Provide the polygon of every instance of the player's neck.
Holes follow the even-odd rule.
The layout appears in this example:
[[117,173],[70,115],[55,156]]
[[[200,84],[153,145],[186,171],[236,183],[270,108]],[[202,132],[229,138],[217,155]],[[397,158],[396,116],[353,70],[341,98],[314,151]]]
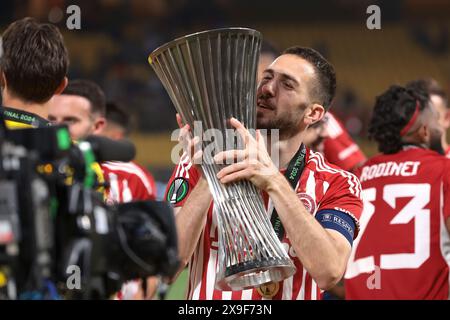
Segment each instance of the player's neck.
[[442,146],[445,153],[448,150],[449,146],[449,144],[447,142],[447,135],[444,133],[442,136]]
[[[286,168],[291,160],[294,156],[298,150],[300,146],[303,141],[304,135],[304,130],[294,135],[289,137],[283,138],[282,136],[278,141],[273,141],[269,135],[268,140],[268,144],[272,147],[268,148],[270,153],[271,152],[272,159],[277,166],[281,169]],[[274,154],[276,152],[279,154]]]
[[35,114],[36,115],[45,119],[49,118],[48,117],[48,106],[49,102],[42,104],[33,103],[24,101],[4,91],[3,96],[3,103],[2,101],[3,106],[12,108]]

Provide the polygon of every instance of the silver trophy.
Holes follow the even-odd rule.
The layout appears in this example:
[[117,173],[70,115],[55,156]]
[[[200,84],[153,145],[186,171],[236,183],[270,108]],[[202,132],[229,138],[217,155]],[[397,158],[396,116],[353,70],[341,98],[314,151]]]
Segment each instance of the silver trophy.
[[[163,84],[182,119],[193,128],[195,121],[201,121],[203,130],[218,129],[229,142],[230,127],[227,121],[233,116],[240,121],[249,129],[256,129],[256,74],[262,37],[258,31],[242,28],[229,28],[200,32],[179,38],[160,47],[151,53],[149,57],[150,64]],[[218,226],[219,248],[218,272],[216,276],[216,288],[222,290],[238,290],[255,287],[270,282],[278,282],[294,274],[296,269],[275,233],[267,215],[260,192],[251,182],[245,181],[224,185],[215,176],[224,166],[213,163],[212,156],[204,153],[202,168],[213,197]],[[233,143],[227,143],[227,149],[236,149],[242,146],[242,142],[235,138]]]

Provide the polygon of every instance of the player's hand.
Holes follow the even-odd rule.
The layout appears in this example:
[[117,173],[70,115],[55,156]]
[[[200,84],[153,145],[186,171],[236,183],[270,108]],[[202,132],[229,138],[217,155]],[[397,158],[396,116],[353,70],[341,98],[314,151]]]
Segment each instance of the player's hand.
[[201,145],[200,138],[197,136],[192,137],[191,127],[188,124],[184,125],[182,121],[181,117],[177,112],[176,118],[178,125],[180,129],[180,133],[178,139],[178,140],[182,147],[184,152],[189,158],[192,164],[196,166],[199,172],[202,174],[202,170],[200,166],[203,158],[202,146]]
[[262,190],[267,190],[270,186],[276,176],[280,174],[278,169],[273,162],[268,153],[262,136],[258,129],[256,132],[256,140],[250,133],[241,122],[234,118],[231,118],[230,123],[237,131],[243,139],[245,148],[242,150],[231,150],[218,153],[214,158],[216,163],[229,163],[230,160],[234,160],[235,163],[227,166],[218,172],[217,177],[222,183],[228,183],[243,180],[248,180]]

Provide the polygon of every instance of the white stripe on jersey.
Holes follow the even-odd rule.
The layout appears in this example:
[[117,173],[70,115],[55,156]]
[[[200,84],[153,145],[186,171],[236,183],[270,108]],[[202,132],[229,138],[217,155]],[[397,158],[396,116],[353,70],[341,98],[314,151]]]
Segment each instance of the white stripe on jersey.
[[349,185],[349,191],[357,197],[361,198],[361,186],[359,181],[355,175],[344,170],[340,169],[333,168],[326,164],[323,156],[319,153],[311,151],[310,156],[310,160],[314,162],[316,166],[317,171],[327,172],[329,173],[336,174],[336,173],[346,178]]
[[135,164],[131,162],[125,163],[127,162],[105,162],[100,165],[107,167],[105,168],[107,168],[112,171],[120,171],[128,173],[135,175],[139,177],[142,183],[143,183],[149,194],[153,194],[154,192],[151,185],[150,181],[149,181],[147,176],[144,171]]
[[317,293],[317,289],[318,287],[316,283],[312,277],[311,286],[312,286],[311,291],[311,300],[318,300]]
[[178,168],[178,172],[176,176],[178,177],[182,177],[189,178],[189,173],[186,169],[185,171],[185,166],[187,166],[187,163],[185,159],[179,166]]
[[194,271],[194,285],[195,287],[193,291],[192,299],[197,300],[199,300],[200,296],[200,292],[202,281],[203,260],[204,258],[204,241],[205,233],[206,232],[202,231],[199,242],[198,247],[198,251],[196,265]]
[[113,202],[119,203],[121,202],[119,194],[119,187],[118,182],[117,175],[113,173],[110,173],[108,174],[109,178],[109,185],[110,183],[109,196],[110,200],[115,201]]
[[361,186],[359,181],[355,175],[347,171],[341,169],[337,169],[333,168],[327,164],[326,164],[322,154],[318,153],[313,153],[318,156],[319,162],[319,168],[323,169],[325,171],[332,173],[338,173],[344,177],[346,177],[350,187],[351,187],[350,191],[354,190],[353,194],[361,198],[360,194],[361,192]]
[[[316,184],[315,175],[313,170],[310,170],[306,185],[306,192],[314,201],[314,203],[318,203],[316,201]],[[315,215],[315,212],[311,213]]]
[[122,183],[122,202],[129,202],[133,201],[133,198],[131,190],[128,185],[128,181],[127,180],[123,180]]
[[183,167],[185,163],[184,163],[187,156],[187,154],[185,153],[183,153],[178,164],[177,169],[175,175],[175,177],[181,177],[180,172]]
[[179,174],[179,173],[182,166],[183,160],[183,156],[184,158],[185,153],[183,153],[178,164],[176,168],[176,171],[174,176],[177,177],[181,176]]
[[188,157],[187,153],[183,153],[176,171],[175,177],[183,177],[187,179],[190,177],[189,174],[189,169],[191,168],[192,164],[189,157]]
[[242,293],[241,299],[244,300],[252,300],[253,289],[245,289],[247,290],[243,290]]
[[232,298],[232,291],[222,291],[222,300],[231,300]]
[[292,300],[293,288],[293,276],[291,276],[283,281],[283,290],[282,299],[285,300]]
[[[212,242],[209,248],[209,258],[207,267],[206,286],[206,300],[212,300],[215,286],[217,262],[218,258],[218,254],[217,250],[212,248],[212,246],[218,246],[217,241],[216,243]],[[210,239],[214,239],[217,226],[217,215],[215,207],[213,207],[212,220],[209,235]]]
[[208,262],[207,268],[206,287],[206,299],[208,300],[212,300],[215,286],[216,275],[216,271],[218,254],[217,250],[210,248],[210,256]]
[[325,181],[323,183],[323,193],[324,195],[327,191],[329,187],[329,183]]
[[297,297],[296,300],[304,300],[305,298],[305,282],[306,274],[306,270],[307,269],[303,268],[302,283]]

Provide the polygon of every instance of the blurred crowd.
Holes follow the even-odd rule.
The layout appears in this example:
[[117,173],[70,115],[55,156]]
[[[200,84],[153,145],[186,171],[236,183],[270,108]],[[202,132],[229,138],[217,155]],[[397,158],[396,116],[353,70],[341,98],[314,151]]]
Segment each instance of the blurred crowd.
[[[173,108],[163,88],[147,63],[147,57],[150,52],[162,44],[182,35],[201,30],[236,25],[268,28],[273,24],[297,23],[310,24],[318,23],[314,17],[320,16],[324,23],[348,21],[363,23],[366,5],[382,1],[360,1],[356,4],[350,1],[337,0],[298,4],[289,2],[289,7],[297,10],[286,10],[287,1],[281,1],[279,6],[272,6],[270,1],[246,1],[242,3],[238,1],[213,0],[209,1],[165,0],[134,0],[130,1],[116,0],[87,1],[81,0],[75,3],[65,0],[30,0],[26,1],[3,1],[0,5],[0,30],[12,21],[25,16],[33,16],[44,22],[52,22],[62,30],[70,54],[71,62],[69,78],[89,78],[100,85],[108,97],[126,106],[133,116],[134,128],[142,132],[167,132],[176,127]],[[410,36],[420,47],[431,55],[448,56],[449,45],[448,18],[442,13],[443,17],[436,16],[436,12],[443,11],[435,4],[444,3],[438,0],[432,1],[436,11],[422,10],[422,20],[416,17],[421,4],[405,0],[383,1],[383,23],[410,20]],[[350,134],[355,138],[366,137],[369,114],[373,102],[362,98],[358,89],[339,82],[338,94],[333,107],[336,113],[343,121]],[[72,4],[77,4],[81,9],[81,30],[68,31],[65,25],[68,15],[65,10]],[[314,44],[309,44],[332,61],[335,48],[317,38]],[[440,18],[430,27],[419,22],[427,19],[427,14]],[[283,50],[284,42],[272,36],[263,34],[271,42]],[[159,118],[151,117],[155,112],[159,114]],[[340,15],[333,14],[339,9]],[[405,7],[408,15],[405,19]],[[357,48],[363,54],[363,49]]]

